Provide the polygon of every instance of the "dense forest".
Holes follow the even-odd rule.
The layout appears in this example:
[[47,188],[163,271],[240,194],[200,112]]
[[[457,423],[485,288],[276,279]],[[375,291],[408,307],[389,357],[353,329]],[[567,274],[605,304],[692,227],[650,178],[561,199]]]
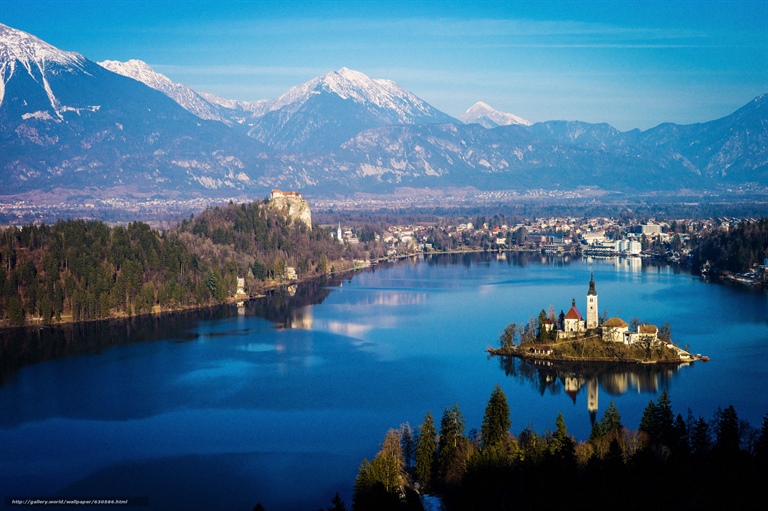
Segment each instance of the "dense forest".
[[379,452],[371,461],[363,460],[355,482],[352,509],[360,511],[424,509],[420,495],[436,495],[446,510],[564,509],[763,509],[768,495],[768,413],[759,431],[739,418],[733,406],[717,410],[712,420],[674,413],[666,390],[646,407],[637,430],[630,430],[622,423],[620,414],[612,401],[601,420],[595,421],[589,440],[578,443],[568,432],[561,413],[555,420],[554,430],[540,434],[527,427],[517,436],[512,436],[509,406],[501,388],[496,385],[488,402],[480,431],[472,430],[467,435],[465,422],[458,405],[446,408],[439,423],[439,432],[431,413],[427,412],[420,428],[415,432],[407,425],[387,432]]
[[698,250],[695,251],[696,257],[694,264],[696,268],[708,261],[714,270],[720,271],[743,272],[759,264],[763,264],[764,259],[768,257],[768,219],[764,218],[755,221],[744,221],[732,229],[716,229],[702,236],[698,243]]
[[111,227],[100,221],[68,220],[49,225],[32,225],[0,230],[0,324],[17,326],[31,320],[47,323],[58,321],[80,321],[212,305],[223,301],[235,292],[237,277],[245,277],[247,290],[252,294],[285,282],[287,269],[292,266],[300,280],[351,268],[355,260],[379,256],[384,252],[375,240],[353,246],[344,245],[333,239],[330,231],[294,222],[280,211],[267,207],[263,201],[251,203],[212,208],[185,220],[175,229],[159,232],[140,222]]

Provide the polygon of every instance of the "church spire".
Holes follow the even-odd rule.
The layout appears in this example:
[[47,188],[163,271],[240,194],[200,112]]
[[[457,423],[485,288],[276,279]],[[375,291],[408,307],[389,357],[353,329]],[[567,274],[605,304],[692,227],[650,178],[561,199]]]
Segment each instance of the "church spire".
[[597,300],[597,294],[595,288],[594,274],[592,272],[590,280],[589,289],[587,295],[587,303],[586,326],[587,330],[593,329],[598,327],[599,323],[597,308],[598,305]]

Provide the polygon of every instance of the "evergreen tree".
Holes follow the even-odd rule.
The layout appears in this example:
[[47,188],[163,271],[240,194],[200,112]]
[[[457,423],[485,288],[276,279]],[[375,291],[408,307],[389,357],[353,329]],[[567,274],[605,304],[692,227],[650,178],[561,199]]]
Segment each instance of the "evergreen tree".
[[740,447],[740,430],[738,417],[734,407],[731,405],[724,410],[718,409],[715,415],[715,446],[719,453],[725,455],[731,455],[737,453]]
[[400,440],[404,466],[407,470],[411,467],[415,454],[415,444],[410,425],[407,423],[400,427]]
[[503,443],[507,437],[511,427],[510,412],[506,397],[498,383],[494,388],[488,402],[483,420],[481,432],[481,436],[483,448]]
[[694,455],[700,458],[706,456],[709,452],[711,448],[711,436],[709,424],[704,418],[700,417],[694,423],[691,433],[691,450]]
[[562,465],[560,468],[565,469],[571,468],[575,463],[575,443],[568,433],[562,413],[559,413],[556,419],[556,429],[550,442],[549,448],[550,454],[554,455]]
[[671,401],[665,388],[658,399],[655,409],[657,432],[658,437],[657,441],[664,445],[671,446],[674,442],[674,415],[671,406]]
[[768,469],[768,413],[763,417],[763,421],[756,447],[756,456],[760,464],[763,469]]
[[604,437],[620,435],[623,429],[623,426],[621,422],[621,417],[613,401],[611,401],[600,423],[600,427]]
[[[618,439],[614,437],[611,441],[604,461],[606,469],[611,472],[619,469],[623,467],[625,463],[624,452]],[[612,475],[616,475],[614,472]]]
[[[337,492],[331,502],[332,505],[326,508],[326,511],[348,511],[344,502],[340,497],[338,492]],[[322,509],[319,511],[323,511]]]
[[658,429],[656,406],[653,401],[650,401],[644,410],[639,426],[639,431],[646,433],[651,443],[656,443],[658,440],[658,435],[659,427]]
[[603,437],[603,432],[598,421],[593,422],[590,434],[588,441],[592,443],[596,442]]
[[423,488],[429,489],[432,483],[433,469],[435,463],[436,447],[436,431],[434,421],[430,412],[428,410],[421,426],[416,446],[415,465],[415,472],[416,478]]
[[679,454],[689,454],[690,449],[689,440],[689,435],[688,426],[681,414],[678,414],[675,421],[673,432],[673,438],[671,447]]
[[464,435],[465,427],[464,419],[456,403],[452,408],[446,408],[442,417],[439,437],[437,458],[438,466],[438,478],[441,485],[446,486],[457,484],[463,474],[463,463],[467,454],[468,442]]

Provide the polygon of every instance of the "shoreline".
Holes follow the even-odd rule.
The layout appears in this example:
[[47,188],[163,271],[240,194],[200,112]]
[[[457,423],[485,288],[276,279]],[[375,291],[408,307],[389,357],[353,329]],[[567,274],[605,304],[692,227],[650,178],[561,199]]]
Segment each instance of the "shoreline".
[[[226,297],[221,303],[210,303],[202,305],[191,305],[155,310],[156,305],[152,311],[129,315],[122,313],[113,313],[106,317],[98,318],[74,320],[71,314],[61,316],[60,320],[51,319],[47,324],[41,317],[26,319],[22,325],[10,325],[10,320],[0,320],[0,330],[23,329],[33,327],[51,327],[75,324],[84,324],[102,321],[119,320],[148,316],[161,316],[174,313],[208,309],[224,305],[233,305],[240,301],[248,301],[257,300],[265,297],[265,293],[289,286],[313,281],[332,276],[338,276],[363,270],[383,262],[389,262],[417,256],[428,255],[478,253],[498,253],[500,252],[481,249],[469,249],[465,250],[420,252],[391,256],[387,256],[369,261],[367,266],[354,266],[346,269],[342,269],[322,275],[318,275],[279,282],[272,281],[268,284],[259,287],[255,293],[248,296],[247,300],[240,300],[233,295]],[[505,249],[501,252],[523,253],[536,251],[522,249],[522,250]]]
[[486,352],[493,356],[503,356],[519,358],[525,360],[530,360],[554,362],[579,362],[602,363],[627,364],[637,364],[652,365],[659,364],[663,365],[670,364],[689,364],[703,359],[674,346],[671,348],[676,350],[679,357],[675,360],[654,360],[638,358],[598,357],[581,357],[559,356],[532,353],[521,350],[519,346],[510,348],[487,348]]

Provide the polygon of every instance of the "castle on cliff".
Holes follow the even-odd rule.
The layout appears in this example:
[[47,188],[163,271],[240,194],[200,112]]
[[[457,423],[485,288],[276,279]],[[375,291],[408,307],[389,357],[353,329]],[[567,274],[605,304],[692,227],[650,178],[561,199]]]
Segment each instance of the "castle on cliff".
[[299,222],[304,224],[310,231],[312,227],[310,205],[304,200],[299,192],[293,191],[284,191],[277,189],[273,189],[270,195],[270,199],[267,203],[268,207],[282,211],[292,222]]

